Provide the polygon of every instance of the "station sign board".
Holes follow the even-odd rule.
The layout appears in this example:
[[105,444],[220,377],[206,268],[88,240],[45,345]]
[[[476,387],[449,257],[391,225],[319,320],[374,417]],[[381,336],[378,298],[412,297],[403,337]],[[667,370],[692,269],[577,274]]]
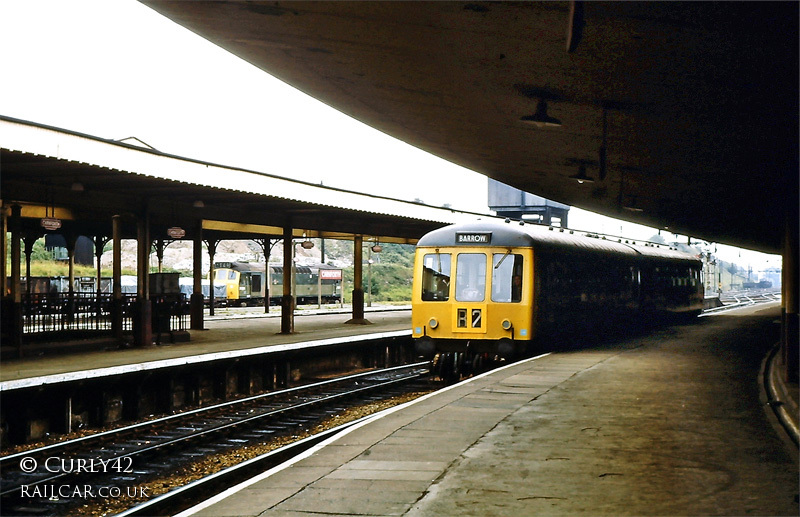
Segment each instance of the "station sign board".
[[186,233],[185,230],[180,227],[171,227],[167,229],[167,232],[168,236],[174,239],[180,239],[184,237]]
[[47,218],[42,218],[40,223],[42,227],[46,230],[51,230],[49,231],[55,230],[61,228],[62,224],[61,220],[56,218],[49,218],[45,217]]
[[319,269],[319,275],[320,279],[325,280],[335,280],[342,281],[342,269]]
[[491,241],[492,232],[456,232],[456,243],[462,244],[489,244]]

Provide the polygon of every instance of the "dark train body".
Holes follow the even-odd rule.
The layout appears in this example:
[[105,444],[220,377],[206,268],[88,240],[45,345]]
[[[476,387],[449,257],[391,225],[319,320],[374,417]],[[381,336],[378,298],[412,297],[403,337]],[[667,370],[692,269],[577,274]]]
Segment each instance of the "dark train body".
[[688,254],[653,245],[639,246],[598,238],[573,235],[571,231],[537,225],[494,222],[478,222],[441,228],[423,236],[417,244],[412,302],[412,330],[419,353],[427,357],[443,353],[465,354],[468,359],[482,355],[508,357],[532,351],[534,342],[551,347],[560,336],[605,329],[611,326],[647,325],[666,316],[700,314],[704,296],[701,260]]

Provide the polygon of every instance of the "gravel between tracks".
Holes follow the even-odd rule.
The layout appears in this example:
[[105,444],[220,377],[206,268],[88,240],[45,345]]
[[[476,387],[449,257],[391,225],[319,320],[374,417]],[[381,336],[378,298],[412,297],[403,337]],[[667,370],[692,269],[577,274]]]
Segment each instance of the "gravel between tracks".
[[[91,501],[75,510],[74,515],[98,517],[118,513],[138,503],[157,496],[201,478],[309,436],[360,418],[409,401],[424,395],[433,390],[412,393],[352,408],[325,420],[317,425],[312,430],[270,440],[260,444],[249,445],[212,455],[185,467],[169,476],[158,478],[139,486],[139,494],[143,489],[149,498],[116,498]],[[122,487],[123,491],[131,487]]]

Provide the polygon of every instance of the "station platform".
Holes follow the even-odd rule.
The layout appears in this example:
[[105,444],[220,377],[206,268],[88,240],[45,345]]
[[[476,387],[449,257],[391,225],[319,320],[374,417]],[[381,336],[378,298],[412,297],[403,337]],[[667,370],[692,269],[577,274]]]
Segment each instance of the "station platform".
[[796,447],[782,438],[759,391],[760,364],[779,337],[780,306],[763,304],[704,317],[691,324],[662,328],[648,335],[605,344],[587,342],[585,346],[540,356],[480,375],[374,417],[330,439],[298,459],[271,470],[179,515],[226,517],[253,516],[407,515],[413,516],[632,515],[798,515],[798,460]]
[[0,365],[0,391],[79,378],[98,377],[178,364],[182,361],[211,361],[226,354],[247,353],[266,347],[307,343],[318,343],[325,340],[344,339],[357,336],[365,340],[374,336],[407,332],[410,337],[411,314],[410,307],[375,306],[365,309],[365,317],[371,324],[346,324],[352,314],[345,309],[313,310],[298,311],[295,317],[295,333],[280,335],[281,323],[279,308],[265,315],[262,308],[242,309],[217,309],[217,316],[206,316],[203,330],[192,330],[190,341],[170,344],[165,337],[161,345],[144,348],[120,348],[107,339],[105,349],[89,350],[82,348],[82,342],[68,343],[55,343],[39,347],[38,355],[17,359],[4,360]]

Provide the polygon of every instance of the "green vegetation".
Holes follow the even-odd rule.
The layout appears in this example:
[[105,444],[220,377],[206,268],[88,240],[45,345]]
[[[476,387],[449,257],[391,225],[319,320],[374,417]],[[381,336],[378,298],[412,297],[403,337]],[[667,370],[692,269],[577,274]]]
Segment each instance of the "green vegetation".
[[[365,263],[362,269],[365,297],[370,286],[372,302],[410,302],[413,276],[414,246],[410,245],[386,243],[381,245],[382,250],[379,254],[366,251],[366,242],[363,257]],[[68,275],[68,264],[64,261],[53,260],[53,254],[45,249],[43,239],[39,239],[34,245],[31,259],[31,276],[55,277]],[[326,240],[326,261],[352,261],[353,253],[353,241]],[[345,303],[351,303],[353,284],[353,266],[343,269]],[[96,277],[96,270],[93,266],[75,265],[75,277]],[[191,276],[191,271],[180,271],[164,267],[164,272],[177,272],[184,276]],[[6,275],[10,275],[10,246],[7,250]],[[136,270],[123,268],[122,275],[137,275]],[[105,278],[111,275],[111,268],[105,268],[102,273]],[[25,275],[24,256],[21,265],[21,274]],[[366,263],[370,256],[373,262],[370,267]],[[107,243],[105,251],[111,251],[111,246]],[[155,268],[151,267],[151,272],[156,272]]]
[[[46,249],[44,239],[40,238],[34,243],[31,254],[31,276],[36,277],[47,277],[68,276],[69,272],[69,266],[67,262],[53,259],[53,253]],[[75,277],[96,277],[96,267],[76,264],[74,268]],[[11,247],[7,245],[6,254],[6,276],[10,276],[11,260]],[[26,272],[24,250],[22,250],[21,264],[20,271],[23,276]],[[136,271],[129,269],[122,269],[122,275],[136,275]],[[103,271],[103,276],[111,276],[111,270]],[[11,238],[10,233],[7,233],[7,242],[10,242]],[[106,251],[110,251],[110,245],[106,245]]]
[[[390,244],[381,244],[383,250],[378,254],[372,254],[373,263],[370,268],[365,264],[362,271],[362,282],[366,300],[371,292],[372,302],[410,302],[411,298],[413,273],[414,245]],[[345,288],[344,298],[346,303],[351,303],[353,284],[353,267],[343,269]]]
[[[395,264],[379,263],[381,264],[373,264],[371,268],[364,267],[362,285],[366,297],[371,288],[372,301],[401,302],[411,302],[411,287],[413,275],[412,267],[408,267]],[[344,296],[346,304],[351,302],[353,285],[353,267],[343,269],[345,291]]]

